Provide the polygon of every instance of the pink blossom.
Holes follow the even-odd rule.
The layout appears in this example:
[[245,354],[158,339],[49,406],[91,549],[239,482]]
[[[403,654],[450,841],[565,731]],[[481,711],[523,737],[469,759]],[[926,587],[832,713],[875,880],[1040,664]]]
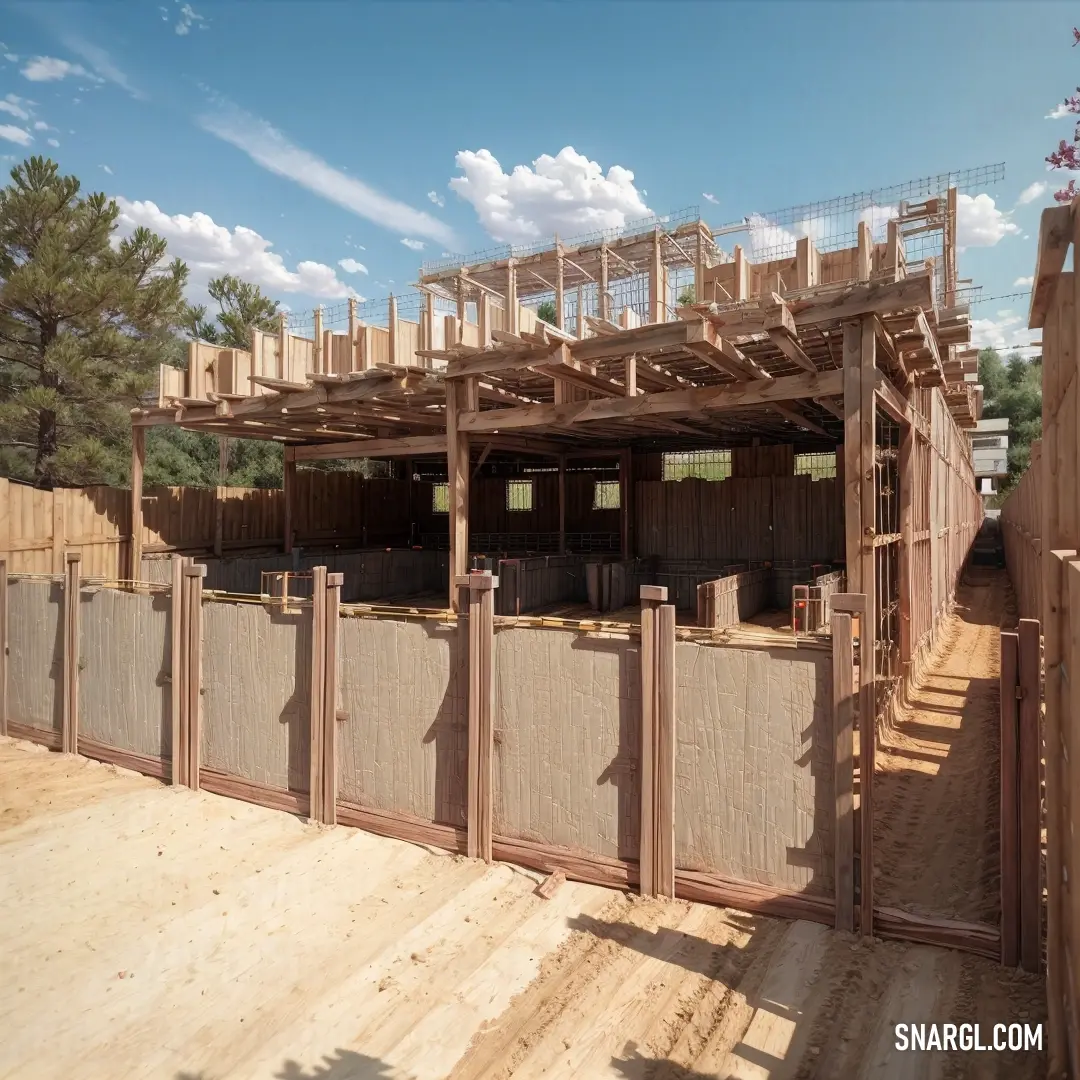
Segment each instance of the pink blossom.
[[1070,180],[1068,186],[1056,192],[1054,196],[1055,200],[1060,203],[1066,203],[1071,202],[1073,198],[1080,194],[1077,190],[1075,180]]

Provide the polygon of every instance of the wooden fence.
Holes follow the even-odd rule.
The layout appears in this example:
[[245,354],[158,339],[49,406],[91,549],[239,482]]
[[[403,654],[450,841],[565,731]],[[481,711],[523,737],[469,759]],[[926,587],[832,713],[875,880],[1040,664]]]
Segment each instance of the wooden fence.
[[[1009,569],[1022,611],[1039,615],[1043,633],[1046,872],[1046,933],[1049,1075],[1080,1077],[1080,894],[1080,627],[1080,365],[1080,328],[1077,321],[1077,291],[1080,279],[1080,199],[1069,205],[1046,209],[1042,215],[1029,327],[1042,330],[1042,444],[1027,473],[1001,510]],[[1072,270],[1064,269],[1070,246],[1073,254]]]

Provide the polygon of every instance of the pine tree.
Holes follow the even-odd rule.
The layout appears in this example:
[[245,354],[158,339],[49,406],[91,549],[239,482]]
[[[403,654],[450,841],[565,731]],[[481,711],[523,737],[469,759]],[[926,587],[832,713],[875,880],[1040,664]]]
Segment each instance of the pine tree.
[[47,488],[59,484],[122,483],[127,478],[130,413],[153,383],[164,334],[181,323],[187,269],[178,259],[165,266],[166,242],[143,227],[123,240],[115,236],[119,208],[101,193],[83,195],[77,177],[61,175],[54,162],[35,156],[11,170],[11,183],[0,191],[0,472]]

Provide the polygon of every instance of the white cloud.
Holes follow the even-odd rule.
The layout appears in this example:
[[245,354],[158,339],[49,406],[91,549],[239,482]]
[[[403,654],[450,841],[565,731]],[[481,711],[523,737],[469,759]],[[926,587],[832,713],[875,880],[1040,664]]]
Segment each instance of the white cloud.
[[975,348],[992,348],[1002,351],[1010,352],[1016,349],[1028,350],[1032,341],[1040,339],[1042,334],[1041,330],[1029,330],[1026,325],[1026,318],[1008,309],[998,312],[996,318],[980,318],[971,320],[971,345]]
[[867,223],[874,242],[880,242],[886,239],[888,222],[899,216],[899,208],[895,206],[881,206],[873,205],[863,209],[858,216],[858,221]]
[[23,129],[13,125],[0,125],[0,138],[16,143],[22,146],[27,146],[33,141],[33,137]]
[[445,198],[435,191],[433,190],[427,193],[427,198],[434,204],[441,208],[445,206]]
[[144,100],[147,95],[131,83],[127,75],[115,65],[106,51],[79,38],[67,37],[64,41],[65,46],[88,63],[93,69],[97,76],[84,72],[91,81],[97,82],[106,81],[119,87],[138,100]]
[[[46,122],[42,121],[36,121],[34,124],[34,130],[40,131],[44,131],[49,130],[49,126]],[[2,107],[2,103],[0,103],[0,107]]]
[[109,175],[113,175],[113,171],[109,165],[103,164],[99,166],[103,170]]
[[714,194],[702,192],[702,197],[707,201],[714,204],[718,205],[719,201]]
[[133,201],[117,196],[115,200],[120,210],[118,222],[120,234],[126,235],[139,226],[146,226],[168,242],[168,257],[181,257],[191,270],[191,283],[196,289],[203,288],[210,279],[225,273],[234,274],[263,288],[271,294],[296,293],[337,300],[357,294],[338,278],[333,268],[317,262],[303,261],[296,264],[295,270],[288,269],[281,256],[271,251],[272,244],[255,231],[239,225],[232,229],[216,224],[210,216],[202,213],[168,215],[150,201]]
[[1050,113],[1046,114],[1045,119],[1054,120],[1061,119],[1072,114],[1066,103],[1058,103]]
[[568,236],[596,231],[622,228],[627,221],[652,215],[634,184],[634,173],[620,165],[612,165],[605,174],[599,165],[567,145],[554,157],[542,154],[530,166],[518,165],[507,175],[490,150],[460,151],[454,160],[465,175],[451,179],[449,186],[474,207],[484,228],[499,242],[525,243],[549,237],[556,233]]
[[12,100],[10,94],[8,99],[0,100],[0,110],[9,114],[20,120],[26,121],[30,119],[30,115],[27,111],[17,104],[18,99]]
[[60,81],[70,75],[92,78],[95,77],[80,65],[71,63],[62,59],[44,56],[38,56],[30,60],[22,71],[23,76],[34,82]]
[[280,132],[265,121],[234,108],[200,117],[199,124],[208,132],[240,149],[265,169],[294,181],[326,199],[388,229],[419,234],[448,245],[455,243],[452,230],[427,213],[383,194],[354,178],[345,175],[314,154],[294,145]]
[[960,252],[970,247],[987,247],[994,246],[1007,235],[1021,234],[1020,228],[1008,219],[1007,215],[997,208],[993,199],[986,192],[973,197],[961,192],[957,198],[957,241]]
[[349,257],[338,260],[338,265],[344,270],[349,273],[358,273],[367,274],[368,270],[365,265]]
[[180,17],[174,28],[176,34],[182,36],[188,35],[193,24],[198,23],[200,29],[206,29],[206,21],[203,16],[195,12],[190,4],[185,3],[180,10]]
[[1025,277],[1019,277],[1014,282],[1014,287],[1029,287],[1033,286],[1034,280],[1034,276],[1029,276]]
[[1017,205],[1025,205],[1040,199],[1048,189],[1048,184],[1041,181],[1036,181],[1031,184],[1022,191],[1017,199]]
[[5,60],[12,63],[18,63],[21,57],[17,54],[5,52],[3,55]]
[[405,246],[411,250],[418,252],[423,250],[425,246],[423,241],[407,238],[402,238],[400,242]]
[[46,142],[52,147],[57,148],[61,145],[58,140],[54,138],[49,138]]
[[797,238],[795,234],[772,222],[761,214],[750,214],[746,221],[750,241],[751,255],[754,260],[786,258],[795,257]]

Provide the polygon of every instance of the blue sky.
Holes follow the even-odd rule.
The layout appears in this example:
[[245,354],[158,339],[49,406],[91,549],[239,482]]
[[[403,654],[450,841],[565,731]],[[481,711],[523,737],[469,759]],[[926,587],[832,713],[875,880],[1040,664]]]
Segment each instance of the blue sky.
[[[840,3],[418,3],[129,2],[0,4],[0,151],[5,169],[30,153],[49,154],[67,171],[120,200],[126,224],[149,223],[193,266],[193,286],[226,269],[245,275],[295,311],[339,303],[351,291],[371,299],[407,292],[422,259],[545,235],[589,231],[579,223],[615,224],[644,210],[662,214],[695,204],[715,227],[747,215],[953,170],[1004,161],[1006,178],[964,211],[970,245],[960,257],[961,276],[974,278],[987,298],[1018,291],[1034,266],[1038,218],[1057,184],[1042,160],[1073,125],[1045,117],[1080,81],[1080,51],[1071,49],[1077,6],[1028,2]],[[1024,299],[974,306],[980,341],[1010,346],[1027,340]]]

